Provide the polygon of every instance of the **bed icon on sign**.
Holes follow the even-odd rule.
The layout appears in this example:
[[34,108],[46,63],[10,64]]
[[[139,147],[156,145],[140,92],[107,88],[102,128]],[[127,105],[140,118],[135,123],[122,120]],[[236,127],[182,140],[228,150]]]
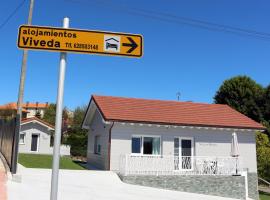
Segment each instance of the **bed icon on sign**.
[[120,36],[104,35],[104,51],[115,52],[120,52]]

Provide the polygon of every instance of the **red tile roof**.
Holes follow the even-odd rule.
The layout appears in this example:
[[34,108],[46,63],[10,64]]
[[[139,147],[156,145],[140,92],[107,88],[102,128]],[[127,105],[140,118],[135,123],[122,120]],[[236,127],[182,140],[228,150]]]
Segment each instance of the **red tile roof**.
[[93,95],[92,98],[101,112],[105,120],[110,121],[131,122],[148,123],[152,123],[174,125],[199,126],[220,127],[251,129],[265,129],[262,125],[226,105],[186,102],[173,101],[153,100],[133,98],[129,98],[106,96],[101,96]]
[[33,103],[29,102],[27,103],[23,103],[22,107],[23,106],[25,108],[47,108],[49,105],[49,103],[43,103],[35,102]]
[[[26,112],[27,112],[26,109],[27,108],[46,108],[50,105],[47,103],[40,103],[36,102],[38,103],[23,103],[22,106],[24,109],[22,109]],[[17,103],[13,102],[9,103],[8,103],[4,105],[0,105],[0,109],[11,109],[16,110],[17,108]]]
[[[0,106],[0,110],[17,110],[17,104],[15,103],[7,103],[9,104],[1,105]],[[23,108],[22,111],[23,112],[29,112],[27,110]]]
[[37,121],[53,129],[54,129],[54,126],[48,123],[49,122],[45,122],[45,121],[40,119],[36,117],[31,117],[33,118],[26,118],[22,119],[21,123],[23,124],[29,122],[33,121]]

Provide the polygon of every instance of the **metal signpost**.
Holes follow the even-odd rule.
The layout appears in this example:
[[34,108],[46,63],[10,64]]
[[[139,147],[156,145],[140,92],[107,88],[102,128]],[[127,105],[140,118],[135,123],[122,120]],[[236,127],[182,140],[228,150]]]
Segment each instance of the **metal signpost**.
[[143,39],[141,35],[100,31],[69,29],[69,18],[64,18],[63,23],[63,28],[32,26],[26,25],[20,26],[17,44],[18,48],[24,49],[53,51],[60,52],[60,61],[59,76],[57,100],[54,143],[53,160],[51,183],[51,189],[50,200],[57,200],[58,194],[58,185],[59,165],[61,138],[63,103],[64,84],[66,65],[66,60],[67,52],[95,54],[116,56],[139,57],[143,56]]
[[[51,181],[51,190],[50,199],[53,200],[57,200],[58,186],[59,165],[60,155],[61,135],[62,123],[63,103],[64,85],[66,66],[66,59],[67,53],[65,52],[61,52],[60,55],[59,77],[58,84],[57,103],[56,108],[55,129],[54,141],[53,156],[52,174]],[[68,28],[69,26],[69,18],[64,18],[63,23],[63,28]]]

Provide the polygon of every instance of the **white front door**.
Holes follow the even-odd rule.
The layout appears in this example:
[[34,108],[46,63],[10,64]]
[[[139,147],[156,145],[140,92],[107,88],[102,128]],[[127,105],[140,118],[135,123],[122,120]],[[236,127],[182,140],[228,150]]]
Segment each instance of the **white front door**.
[[189,138],[177,137],[178,138],[174,138],[174,157],[175,155],[174,163],[175,167],[173,168],[176,170],[192,170],[193,168],[193,157],[192,159],[193,153],[193,138]]

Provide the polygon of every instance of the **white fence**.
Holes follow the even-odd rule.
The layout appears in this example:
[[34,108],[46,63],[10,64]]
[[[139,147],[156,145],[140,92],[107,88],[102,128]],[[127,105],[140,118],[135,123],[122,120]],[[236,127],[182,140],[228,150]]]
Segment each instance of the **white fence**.
[[[60,148],[60,155],[63,156],[70,156],[70,146],[68,145],[61,145]],[[50,147],[49,152],[49,154],[53,154],[53,147]]]
[[241,162],[239,162],[239,158],[231,157],[218,157],[186,156],[180,157],[170,156],[142,155],[144,156],[130,155],[120,155],[120,161],[119,172],[123,175],[228,175],[241,174],[242,170],[241,166]]

